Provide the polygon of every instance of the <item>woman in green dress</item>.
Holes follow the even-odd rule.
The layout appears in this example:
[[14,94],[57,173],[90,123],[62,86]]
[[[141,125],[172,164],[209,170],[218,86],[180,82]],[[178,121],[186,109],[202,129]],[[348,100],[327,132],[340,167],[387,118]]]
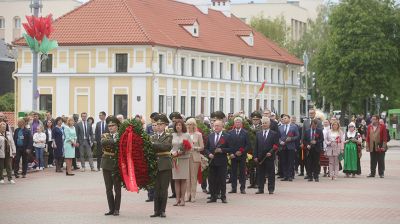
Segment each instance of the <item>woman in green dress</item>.
[[348,131],[346,134],[345,139],[344,160],[344,165],[343,172],[347,175],[345,176],[349,177],[351,173],[353,179],[358,170],[357,164],[358,158],[358,144],[361,144],[362,140],[362,139],[360,135],[356,130],[355,125],[352,121],[348,127]]

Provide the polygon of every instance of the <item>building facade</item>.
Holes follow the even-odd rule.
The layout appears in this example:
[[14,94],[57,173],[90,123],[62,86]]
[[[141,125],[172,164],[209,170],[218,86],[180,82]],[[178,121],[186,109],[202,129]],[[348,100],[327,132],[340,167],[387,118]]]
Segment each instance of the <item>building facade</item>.
[[[167,113],[178,111],[187,116],[194,116],[201,113],[207,115],[214,111],[235,112],[242,110],[247,114],[257,109],[271,108],[279,113],[287,113],[298,116],[300,112],[300,104],[299,73],[302,62],[262,36],[234,16],[227,16],[222,12],[212,8],[202,12],[200,7],[176,1],[162,0],[92,0],[56,21],[53,38],[59,41],[60,47],[52,52],[41,63],[38,83],[39,93],[39,109],[52,111],[56,116],[85,112],[93,116],[104,110],[109,114],[123,114],[129,117],[139,114],[148,116],[155,111]],[[18,72],[15,76],[17,81],[17,111],[29,111],[32,103],[32,53],[19,39],[19,55]],[[98,29],[96,22],[100,12],[106,13],[100,16],[110,19],[101,23],[102,29]],[[263,81],[266,81],[265,89],[257,95]]]

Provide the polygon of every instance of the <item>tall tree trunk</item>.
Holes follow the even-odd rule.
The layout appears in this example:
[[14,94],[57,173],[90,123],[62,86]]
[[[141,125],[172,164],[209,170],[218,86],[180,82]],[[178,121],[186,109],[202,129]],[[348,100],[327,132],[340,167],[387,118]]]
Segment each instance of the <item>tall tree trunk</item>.
[[342,101],[341,104],[341,109],[340,124],[341,126],[345,126],[345,117],[347,105],[347,102]]

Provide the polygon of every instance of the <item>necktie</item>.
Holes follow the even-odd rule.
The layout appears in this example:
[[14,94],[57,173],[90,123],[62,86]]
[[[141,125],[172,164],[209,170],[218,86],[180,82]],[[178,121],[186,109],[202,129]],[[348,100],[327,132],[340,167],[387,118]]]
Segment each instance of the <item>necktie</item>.
[[219,140],[219,133],[216,133],[215,145],[217,145]]
[[266,140],[267,136],[267,131],[265,129],[264,133],[264,137]]
[[103,134],[105,129],[104,126],[104,121],[102,121],[101,124],[101,134]]
[[284,131],[286,136],[287,130],[287,126],[289,125],[285,125]]
[[238,136],[240,131],[238,129],[237,128],[236,133]]

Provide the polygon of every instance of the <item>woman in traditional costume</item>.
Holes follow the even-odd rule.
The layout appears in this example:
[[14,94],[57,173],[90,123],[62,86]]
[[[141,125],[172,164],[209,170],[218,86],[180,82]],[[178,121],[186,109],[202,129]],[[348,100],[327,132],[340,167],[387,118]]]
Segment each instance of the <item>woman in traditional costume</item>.
[[351,173],[353,179],[358,172],[358,168],[359,158],[360,151],[358,145],[361,145],[362,141],[361,135],[356,131],[355,124],[351,122],[348,127],[348,131],[346,134],[345,139],[344,160],[344,166],[343,171],[346,175],[346,177],[349,177]]

